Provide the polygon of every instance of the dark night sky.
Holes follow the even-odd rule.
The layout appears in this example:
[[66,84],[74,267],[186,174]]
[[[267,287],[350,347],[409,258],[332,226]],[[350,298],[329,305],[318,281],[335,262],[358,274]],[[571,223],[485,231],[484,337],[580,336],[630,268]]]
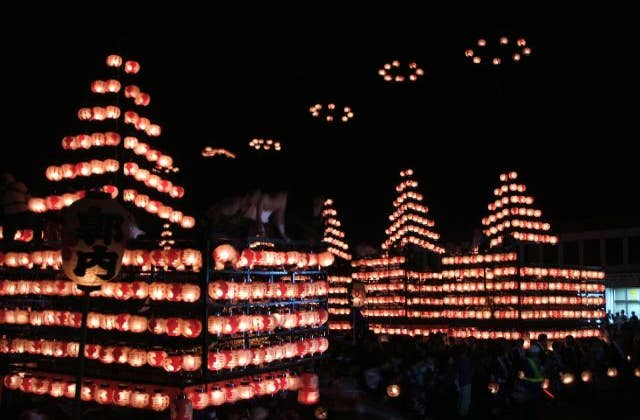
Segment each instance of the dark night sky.
[[[57,21],[3,29],[2,104],[3,146],[0,165],[9,165],[37,194],[46,192],[45,165],[75,160],[72,152],[62,153],[59,139],[78,131],[77,108],[90,103],[89,81],[106,77],[105,56],[113,51],[142,62],[139,85],[153,96],[147,115],[164,126],[157,146],[175,157],[182,170],[179,180],[187,186],[186,206],[197,212],[220,196],[230,178],[241,186],[262,175],[250,165],[255,161],[246,143],[253,137],[274,137],[282,142],[285,152],[266,164],[279,167],[276,177],[291,191],[291,207],[300,206],[311,194],[322,193],[334,197],[349,239],[378,241],[382,238],[400,169],[412,166],[443,239],[466,239],[478,224],[499,175],[505,169],[517,169],[551,222],[563,223],[573,220],[604,219],[611,226],[640,214],[636,194],[636,99],[638,94],[636,57],[638,28],[630,22],[631,11],[582,3],[579,8],[540,5],[536,2],[517,7],[455,4],[448,10],[434,10],[423,2],[393,3],[395,10],[344,10],[330,3],[318,2],[308,10],[257,10],[246,5],[244,10],[203,16],[197,9],[184,16],[176,12],[175,21],[131,18],[131,25],[108,23],[75,25]],[[526,37],[534,53],[518,65],[490,71],[468,63],[463,53],[480,35],[492,39],[502,34]],[[379,66],[394,59],[417,61],[427,73],[417,84],[387,84],[376,74]],[[310,117],[308,109],[314,102],[348,103],[357,115],[348,125],[329,126]],[[198,153],[206,145],[227,147],[241,156],[233,163],[202,159]]]

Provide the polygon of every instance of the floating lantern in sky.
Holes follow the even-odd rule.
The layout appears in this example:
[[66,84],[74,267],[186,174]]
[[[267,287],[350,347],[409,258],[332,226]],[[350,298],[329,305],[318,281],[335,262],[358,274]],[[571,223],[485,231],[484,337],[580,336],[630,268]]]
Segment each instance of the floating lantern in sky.
[[323,119],[327,122],[331,123],[334,122],[341,122],[345,123],[352,119],[355,115],[350,106],[339,106],[334,103],[331,103],[324,105],[318,103],[310,107],[309,111],[313,117]]
[[502,65],[511,62],[519,62],[522,58],[531,54],[531,48],[527,46],[527,42],[525,38],[512,39],[506,36],[501,36],[495,40],[489,41],[484,38],[477,39],[475,49],[471,48],[465,51],[465,56],[471,60],[475,64],[486,64],[496,66]]
[[416,62],[403,63],[397,59],[389,63],[385,63],[378,71],[378,73],[385,81],[390,82],[402,83],[407,81],[414,82],[424,75],[423,69],[418,66]]

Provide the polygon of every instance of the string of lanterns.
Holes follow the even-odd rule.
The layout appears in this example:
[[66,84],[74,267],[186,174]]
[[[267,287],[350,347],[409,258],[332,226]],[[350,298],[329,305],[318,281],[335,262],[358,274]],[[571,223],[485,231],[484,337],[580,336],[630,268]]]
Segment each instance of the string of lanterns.
[[124,149],[133,150],[134,154],[144,156],[148,161],[153,163],[162,168],[169,169],[173,169],[173,158],[170,156],[150,147],[147,143],[139,141],[136,137],[130,136],[124,137]]
[[119,163],[116,159],[96,160],[98,159],[87,162],[81,162],[74,164],[65,164],[61,166],[56,166],[54,165],[47,167],[45,175],[48,180],[53,181],[60,181],[64,179],[73,179],[79,176],[87,177],[93,175],[101,175],[107,173],[114,173],[118,171],[119,167]]
[[244,249],[239,253],[234,247],[229,244],[221,244],[213,250],[213,259],[218,270],[225,268],[228,264],[236,268],[271,267],[287,267],[293,269],[300,269],[318,267],[327,267],[334,263],[334,255],[327,251],[319,253],[308,253],[293,251],[286,252],[280,251],[259,251],[251,249]]
[[124,114],[124,123],[129,124],[134,126],[136,130],[142,131],[146,133],[150,137],[158,137],[161,135],[162,129],[158,124],[153,124],[149,119],[144,117],[140,117],[137,112],[133,111],[126,111]]
[[208,321],[208,330],[210,334],[219,335],[232,335],[238,333],[249,333],[268,332],[273,331],[278,328],[289,329],[302,327],[323,326],[328,320],[328,312],[320,308],[320,310],[302,311],[296,311],[289,313],[278,313],[254,315],[209,316]]
[[288,283],[286,282],[263,282],[259,281],[247,282],[231,282],[222,280],[218,280],[210,283],[208,287],[208,294],[211,299],[216,300],[249,300],[272,299],[280,298],[295,299],[313,297],[327,296],[329,286],[326,281]]
[[126,162],[123,166],[123,171],[124,175],[132,177],[137,181],[144,183],[147,187],[156,189],[159,192],[168,194],[173,198],[182,198],[184,195],[184,188],[180,186],[174,185],[171,181],[164,179],[157,175],[151,174],[148,170],[139,168],[137,164],[133,162]]
[[121,135],[115,132],[97,132],[90,134],[81,134],[74,136],[66,136],[62,139],[61,143],[64,150],[77,150],[82,149],[87,150],[92,147],[113,146],[118,146],[121,141]]

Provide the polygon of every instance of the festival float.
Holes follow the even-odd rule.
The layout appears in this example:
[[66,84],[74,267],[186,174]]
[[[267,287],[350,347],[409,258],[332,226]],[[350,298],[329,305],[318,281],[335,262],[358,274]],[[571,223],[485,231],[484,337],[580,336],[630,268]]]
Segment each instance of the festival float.
[[[195,225],[195,218],[182,212],[174,204],[186,191],[172,179],[179,170],[170,156],[158,148],[163,129],[145,115],[152,98],[136,81],[142,65],[114,54],[106,58],[108,78],[90,83],[95,103],[76,112],[83,129],[61,140],[68,159],[46,168],[45,176],[53,185],[51,196],[31,198],[29,209],[55,228],[83,203],[92,199],[124,207],[130,216],[108,217],[98,205],[78,212],[80,242],[94,247],[70,259],[74,242],[52,227],[42,238],[29,236],[29,229],[21,229],[15,242],[6,243],[0,254],[0,358],[5,392],[74,399],[87,403],[125,408],[164,411],[172,404],[184,407],[187,402],[196,410],[294,391],[300,404],[315,404],[319,398],[317,377],[312,370],[314,362],[327,350],[327,297],[329,288],[325,270],[335,261],[332,253],[319,249],[271,248],[264,250],[240,239],[233,243],[202,244],[180,238]],[[134,230],[134,219],[150,239],[124,239]],[[123,246],[116,258],[106,249],[117,243]]]

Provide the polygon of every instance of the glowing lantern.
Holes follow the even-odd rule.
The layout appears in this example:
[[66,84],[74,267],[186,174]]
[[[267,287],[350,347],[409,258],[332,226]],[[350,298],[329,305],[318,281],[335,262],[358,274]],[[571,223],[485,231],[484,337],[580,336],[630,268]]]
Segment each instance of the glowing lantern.
[[140,316],[131,316],[129,319],[129,331],[135,333],[141,333],[148,329],[148,322],[147,318]]
[[151,401],[150,405],[153,411],[164,411],[169,407],[170,403],[170,398],[167,394],[160,391],[161,390],[157,390],[151,395],[150,400]]
[[129,350],[127,357],[127,361],[130,366],[137,367],[143,366],[147,361],[147,352],[142,349],[138,349],[134,348]]
[[168,372],[177,372],[182,370],[183,362],[183,357],[179,355],[172,355],[166,357],[163,361],[163,368]]
[[29,210],[35,213],[42,213],[46,211],[47,207],[44,199],[40,198],[31,198],[28,203],[28,206]]
[[212,385],[208,393],[209,404],[213,406],[220,406],[226,402],[226,394],[224,390],[220,386],[216,385]]
[[105,81],[101,80],[96,80],[92,82],[91,87],[91,91],[95,93],[105,93],[107,89],[107,84]]
[[119,163],[117,160],[113,159],[107,159],[103,162],[104,166],[104,169],[108,172],[117,172],[119,168]]
[[[106,117],[112,119],[116,119],[120,117],[121,112],[119,107],[115,106],[108,106],[105,108],[106,116]],[[94,112],[94,120],[95,118],[95,110]]]
[[150,201],[149,196],[142,194],[140,194],[135,197],[134,203],[137,207],[144,208],[148,205],[149,201]]
[[194,217],[190,216],[184,216],[182,219],[180,224],[182,228],[189,229],[194,227],[195,225],[195,221]]
[[396,384],[392,384],[392,385],[387,386],[386,391],[387,395],[391,398],[395,398],[399,396],[400,394],[400,386]]
[[59,181],[63,178],[62,170],[60,167],[56,166],[49,166],[46,171],[46,178],[51,181]]
[[199,410],[203,409],[207,407],[209,403],[209,397],[203,388],[198,388],[188,395],[188,397],[191,401],[194,409]]
[[321,253],[318,256],[318,262],[321,267],[327,267],[333,264],[335,259],[333,254],[330,252],[326,251]]
[[209,370],[217,371],[225,368],[228,362],[229,358],[228,359],[229,353],[227,352],[217,352],[215,353],[209,353],[207,366]]
[[163,362],[168,356],[166,352],[162,350],[151,350],[146,353],[146,360],[149,365],[153,367],[163,367]]
[[131,349],[127,347],[119,346],[114,348],[113,352],[114,362],[118,363],[119,364],[123,364],[127,363],[128,358],[128,354]]
[[200,295],[200,286],[193,284],[183,284],[181,292],[181,300],[184,302],[195,302],[199,299]]
[[618,375],[618,371],[617,368],[613,367],[609,367],[608,369],[607,367],[607,376],[612,378],[617,376]]
[[[190,338],[194,338],[200,335],[202,329],[202,325],[200,321],[191,319],[181,321],[181,334],[185,337]],[[171,317],[168,321],[168,326],[171,319]]]
[[113,399],[113,403],[118,406],[122,406],[124,407],[129,406],[131,398],[132,391],[125,385],[119,385],[117,390],[114,393]]
[[184,355],[182,358],[182,369],[185,371],[194,371],[200,368],[201,364],[201,357],[196,355]]
[[97,403],[102,404],[110,404],[113,400],[114,395],[115,391],[110,385],[106,384],[100,386],[97,390],[94,398]]
[[300,389],[298,392],[298,396],[297,398],[299,403],[305,405],[312,405],[318,403],[319,399],[319,391],[310,389]]
[[125,64],[125,73],[131,74],[135,74],[139,72],[140,68],[140,64],[136,61],[126,61]]
[[67,383],[58,378],[54,379],[53,379],[50,385],[49,394],[50,395],[57,398],[62,397],[66,394],[65,393]]
[[50,382],[47,378],[43,377],[39,377],[35,379],[33,386],[32,392],[38,395],[42,395],[46,394],[49,390],[50,384]]
[[225,394],[226,392],[225,398],[227,403],[233,403],[235,402],[239,399],[239,395],[238,390],[235,384],[231,383],[229,383],[225,388]]
[[566,372],[560,374],[561,382],[566,385],[572,384],[573,383],[575,378],[573,374],[574,373]]
[[491,395],[492,394],[496,394],[499,392],[499,388],[500,388],[499,384],[494,382],[492,382],[488,384],[488,389]]
[[23,379],[20,375],[16,374],[12,374],[4,376],[4,382],[3,380],[4,385],[7,389],[14,390],[18,389],[22,386]]
[[90,401],[94,400],[94,397],[96,388],[91,381],[86,381],[82,384],[80,393],[81,395],[81,400],[86,401]]
[[172,211],[172,208],[168,206],[160,206],[157,213],[159,218],[164,219],[169,219]]
[[238,261],[239,257],[238,253],[232,245],[228,244],[222,244],[215,248],[213,252],[213,256],[215,263],[215,269],[220,270],[224,269],[225,265],[228,263],[234,264]]
[[166,319],[158,318],[154,318],[149,321],[148,326],[149,331],[153,333],[154,334],[164,334],[167,330],[167,321]]
[[165,299],[166,291],[166,285],[163,283],[151,283],[149,286],[149,298],[153,300],[163,300]]
[[581,374],[581,380],[586,383],[590,382],[592,378],[592,374],[591,371],[587,370],[584,370]]
[[115,132],[106,132],[105,135],[105,144],[108,146],[115,146],[119,145],[121,138],[119,134]]
[[121,85],[119,81],[114,79],[109,79],[111,80],[106,81],[106,90],[111,93],[116,93],[120,91],[121,87]]
[[77,114],[79,120],[91,120],[93,116],[93,110],[90,108],[80,108]]
[[[173,165],[173,160],[170,156],[166,155],[162,155],[158,158],[157,164],[161,167],[165,168],[169,168]],[[176,198],[180,198],[184,194],[184,190],[182,188],[182,193],[174,196],[173,191],[172,192],[172,197]],[[177,187],[175,188],[179,188],[181,187]]]
[[122,64],[122,57],[118,55],[108,55],[106,61],[107,66],[112,67],[120,67]]
[[243,381],[238,387],[238,390],[239,398],[245,400],[253,398],[255,395],[255,391],[253,387],[247,381]]
[[113,362],[114,361],[114,357],[113,353],[114,347],[102,347],[100,351],[100,355],[99,358],[102,363],[109,364]]
[[131,394],[130,401],[130,406],[134,408],[147,408],[150,401],[150,397],[149,393],[145,391],[144,387],[139,387]]
[[[144,117],[139,117],[135,123],[134,125],[136,129],[141,130],[146,130],[149,126],[151,123],[149,119]],[[146,153],[141,153],[143,154],[147,153],[145,152]]]
[[[161,135],[162,130],[160,126],[156,124],[149,124],[149,125],[145,130],[146,133],[151,137],[157,137]],[[137,102],[138,98],[136,98]]]
[[176,210],[172,211],[169,217],[169,221],[173,223],[180,223],[183,217],[183,213],[180,211],[174,211]]

